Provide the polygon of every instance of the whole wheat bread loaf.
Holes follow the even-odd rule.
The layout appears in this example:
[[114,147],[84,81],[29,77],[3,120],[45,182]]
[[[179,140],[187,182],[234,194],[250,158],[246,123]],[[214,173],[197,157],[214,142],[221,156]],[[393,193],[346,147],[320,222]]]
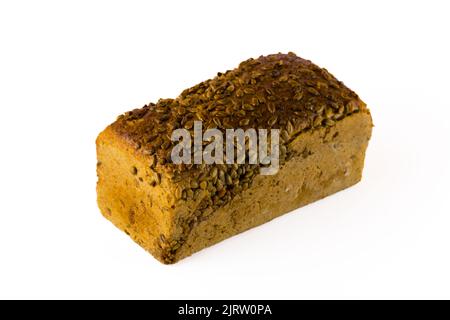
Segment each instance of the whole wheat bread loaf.
[[[371,135],[372,121],[369,110],[357,95],[327,71],[293,53],[264,56],[242,62],[238,67],[183,91],[176,99],[163,99],[126,113],[105,129],[97,138],[98,204],[103,215],[163,263],[173,263],[202,249],[307,204],[355,184],[361,179],[366,148]],[[216,128],[224,132],[230,128],[280,129],[280,169],[275,175],[260,175],[261,164],[174,164],[170,154],[176,142],[171,141],[171,131],[182,128],[192,131],[195,121],[201,121],[204,129]]]

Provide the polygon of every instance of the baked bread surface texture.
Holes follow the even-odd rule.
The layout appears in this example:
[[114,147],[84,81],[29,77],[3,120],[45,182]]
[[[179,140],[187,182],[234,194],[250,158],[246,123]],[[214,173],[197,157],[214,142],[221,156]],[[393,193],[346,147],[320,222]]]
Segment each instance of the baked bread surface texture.
[[[228,71],[184,91],[175,99],[163,99],[126,113],[105,129],[97,138],[98,204],[103,215],[164,264],[173,263],[202,249],[248,229],[264,223],[276,217],[350,186],[360,181],[364,162],[365,152],[373,126],[369,110],[357,95],[327,71],[293,53],[264,56],[242,62],[237,69]],[[171,160],[171,152],[175,143],[170,140],[172,131],[181,127],[193,132],[194,121],[202,121],[203,129],[216,128],[223,132],[227,129],[280,129],[280,169],[276,175],[261,175],[259,164],[174,164]]]

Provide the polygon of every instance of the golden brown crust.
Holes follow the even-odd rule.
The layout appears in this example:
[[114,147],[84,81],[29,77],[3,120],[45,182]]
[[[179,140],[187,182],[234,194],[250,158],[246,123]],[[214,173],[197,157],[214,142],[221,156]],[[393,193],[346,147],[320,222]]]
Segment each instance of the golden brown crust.
[[[365,152],[372,128],[372,121],[370,115],[363,113],[357,113],[338,122],[335,126],[328,128],[321,128],[304,132],[293,140],[290,144],[292,148],[298,151],[298,155],[289,160],[276,175],[268,176],[259,175],[255,179],[251,188],[244,191],[224,206],[215,211],[211,216],[198,222],[189,234],[180,249],[175,251],[175,257],[166,261],[174,262],[184,258],[198,251],[244,231],[267,222],[283,214],[351,186],[360,181],[364,162]],[[164,257],[171,257],[166,252]]]

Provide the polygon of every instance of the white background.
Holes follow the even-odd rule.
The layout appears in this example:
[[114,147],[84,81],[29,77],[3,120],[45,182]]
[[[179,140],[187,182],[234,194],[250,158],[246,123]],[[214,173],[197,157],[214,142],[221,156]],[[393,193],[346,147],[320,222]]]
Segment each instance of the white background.
[[[278,1],[158,1],[2,1],[0,5],[0,298],[290,298],[450,298],[450,150],[450,88],[449,1]],[[292,51],[328,69],[357,93],[370,106],[376,126],[368,149],[363,180],[358,185],[205,250],[173,266],[162,265],[104,219],[96,206],[95,138],[118,114],[162,97],[175,97],[184,89],[237,65],[242,59],[279,52]]]

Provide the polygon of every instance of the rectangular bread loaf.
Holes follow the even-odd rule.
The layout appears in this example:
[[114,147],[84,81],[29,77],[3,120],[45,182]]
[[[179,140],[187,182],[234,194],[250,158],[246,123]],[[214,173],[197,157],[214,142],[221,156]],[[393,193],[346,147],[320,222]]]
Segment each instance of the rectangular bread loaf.
[[[352,185],[360,181],[364,163],[365,151],[371,135],[372,121],[369,110],[357,95],[327,71],[292,53],[264,56],[242,62],[238,68],[228,71],[184,91],[175,99],[162,99],[121,115],[97,137],[98,204],[103,215],[161,262],[168,264],[176,262],[204,248]],[[195,121],[201,121],[204,129],[216,128],[225,133],[225,129],[279,129],[279,171],[272,175],[261,175],[262,164],[238,164],[174,163],[171,157],[175,142],[170,139],[174,129],[184,128],[192,133]]]

